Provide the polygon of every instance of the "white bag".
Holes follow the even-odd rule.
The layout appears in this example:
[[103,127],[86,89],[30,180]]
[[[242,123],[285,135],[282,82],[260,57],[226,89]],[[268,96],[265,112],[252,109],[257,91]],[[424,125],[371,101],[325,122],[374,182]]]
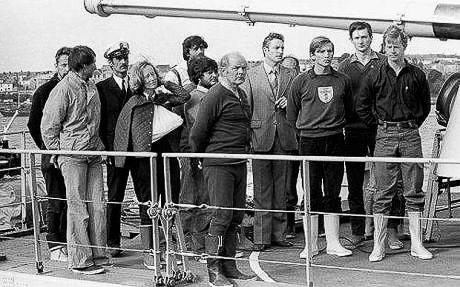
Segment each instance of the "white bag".
[[160,105],[155,104],[154,109],[152,123],[152,143],[157,141],[170,132],[182,125],[183,120],[180,116]]

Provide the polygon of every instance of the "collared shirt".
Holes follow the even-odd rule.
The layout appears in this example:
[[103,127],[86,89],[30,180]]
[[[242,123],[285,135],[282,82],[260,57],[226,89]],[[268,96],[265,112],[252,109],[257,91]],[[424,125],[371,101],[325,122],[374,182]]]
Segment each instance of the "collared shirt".
[[422,70],[406,61],[406,65],[397,76],[395,72],[390,66],[386,60],[377,71],[368,75],[365,79],[359,93],[356,107],[356,111],[363,121],[370,126],[376,125],[377,120],[396,122],[413,120],[420,126],[429,114],[431,107],[431,103],[429,86],[425,75]]
[[126,76],[123,78],[118,77],[114,72],[112,75],[117,84],[121,91],[122,89],[122,82],[124,79],[125,85],[125,87],[126,91],[127,91],[129,83],[128,80],[128,76]]
[[93,81],[86,82],[75,73],[71,71],[61,80],[51,92],[43,111],[43,116],[41,124],[41,129],[43,140],[47,148],[51,150],[103,150],[104,147],[99,136],[99,128],[101,107],[98,92]]
[[337,72],[331,68],[328,74],[316,74],[313,68],[308,71],[297,76],[293,81],[288,98],[286,118],[300,131],[301,136],[310,137],[318,137],[327,136],[343,132],[342,130],[345,124],[345,111],[346,99],[350,99],[351,87],[350,79],[346,75]]
[[264,69],[266,73],[270,84],[276,96],[277,92],[278,84],[278,79],[279,73],[280,67],[279,69],[279,64],[272,67],[265,61],[264,60],[263,65]]
[[372,129],[375,127],[370,127],[366,125],[356,113],[356,104],[359,91],[361,84],[366,76],[376,70],[385,60],[385,56],[374,51],[372,51],[371,57],[368,63],[364,65],[360,62],[355,53],[346,59],[339,64],[338,71],[347,75],[351,80],[352,93],[351,94],[350,105],[346,105],[346,129],[359,129],[361,130]]

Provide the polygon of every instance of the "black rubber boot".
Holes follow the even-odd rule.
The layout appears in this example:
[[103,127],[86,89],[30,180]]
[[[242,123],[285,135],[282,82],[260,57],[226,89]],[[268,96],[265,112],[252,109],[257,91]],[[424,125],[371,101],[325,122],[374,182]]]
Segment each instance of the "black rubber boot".
[[[239,271],[236,265],[236,261],[231,259],[222,259],[222,266],[223,274],[228,278],[234,279],[247,280],[256,279],[256,275],[246,275]],[[223,255],[226,257],[235,257],[236,252],[237,238],[236,228],[229,227],[226,234],[224,238],[224,250]]]
[[[233,287],[233,285],[226,277],[223,273],[220,259],[212,258],[207,258],[207,267],[209,278],[209,285],[215,287],[213,286],[226,287]],[[206,253],[211,256],[221,256],[222,254],[223,236],[214,236],[207,234],[205,241],[205,245]]]

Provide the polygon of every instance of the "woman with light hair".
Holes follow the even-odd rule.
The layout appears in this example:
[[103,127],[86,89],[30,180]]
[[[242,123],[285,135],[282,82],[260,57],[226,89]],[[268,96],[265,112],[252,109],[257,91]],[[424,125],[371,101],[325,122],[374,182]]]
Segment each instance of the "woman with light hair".
[[[177,135],[172,131],[182,124],[180,117],[169,111],[173,107],[185,103],[190,97],[189,93],[178,85],[168,81],[163,84],[155,67],[149,61],[140,61],[133,65],[129,74],[130,80],[129,85],[133,95],[124,106],[119,116],[115,130],[114,151],[153,152],[157,153],[157,170],[156,170],[158,194],[164,202],[165,192],[163,168],[163,159],[160,153],[173,151],[171,145]],[[115,162],[116,166],[130,169],[136,195],[140,203],[152,200],[156,203],[157,199],[151,199],[151,192],[150,179],[151,179],[149,158],[116,157]],[[147,213],[148,205],[139,204],[139,209],[141,221],[140,229],[142,245],[144,249],[148,250],[152,248],[152,222]],[[177,159],[171,159],[170,177],[172,192],[172,200],[177,203],[180,187],[179,165]],[[144,265],[149,269],[154,269],[153,255],[144,253]]]

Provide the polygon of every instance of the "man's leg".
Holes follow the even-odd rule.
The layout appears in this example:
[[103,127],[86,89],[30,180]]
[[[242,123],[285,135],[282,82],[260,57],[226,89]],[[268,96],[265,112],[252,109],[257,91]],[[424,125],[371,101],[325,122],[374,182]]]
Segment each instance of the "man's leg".
[[[65,200],[49,199],[48,202],[47,215],[48,223],[47,221],[48,229],[47,240],[57,242],[66,243],[66,220],[67,204]],[[64,179],[60,170],[49,164],[46,168],[42,168],[42,173],[45,180],[47,192],[49,197],[65,199],[66,197],[66,193]],[[61,245],[58,243],[48,243],[49,248]]]
[[[87,229],[88,231],[89,216],[85,200],[87,200],[87,176],[88,166],[87,159],[64,156],[58,156],[59,165],[63,175],[66,187],[66,196],[68,201],[67,218],[67,228],[68,254],[68,268],[84,268],[94,265],[92,249],[86,246],[91,244]],[[76,246],[79,245],[86,245],[84,246]]]
[[[180,165],[181,179],[181,188],[179,198],[179,203],[184,204],[195,204],[196,192],[197,192],[196,187],[195,181],[192,173],[191,158],[180,158],[181,167]],[[195,213],[193,209],[185,209],[180,211],[180,216],[182,224],[185,237],[186,245],[189,250],[195,249],[191,241],[191,236],[193,232],[193,222]]]
[[[286,210],[286,190],[289,188],[288,175],[290,173],[289,169],[291,166],[289,162],[285,161],[272,161],[273,189],[271,203],[271,209],[280,210]],[[271,231],[271,241],[280,246],[290,246],[291,244],[286,241],[287,213],[282,212],[272,213]],[[278,134],[276,134],[275,141],[272,150],[272,154],[279,155],[285,155],[291,153],[282,149]]]
[[[125,168],[119,168],[112,165],[107,165],[107,175],[108,197],[108,202],[123,202],[127,181],[129,173],[129,169]],[[121,208],[121,204],[107,204],[107,245],[110,247],[120,247],[121,231],[120,233]],[[113,256],[117,256],[120,252],[117,250],[108,250]],[[130,161],[129,157],[127,160]]]
[[[286,210],[290,211],[294,211],[296,208],[298,200],[297,189],[297,180],[299,172],[300,166],[300,161],[292,161],[287,164],[291,166],[288,169],[287,181],[286,204]],[[291,238],[295,238],[295,213],[287,213],[287,236]]]
[[[409,227],[411,238],[411,255],[425,260],[430,259],[433,257],[432,253],[425,249],[422,242],[421,215],[424,208],[424,194],[422,190],[423,180],[424,176],[422,163],[401,163],[401,167],[404,189],[404,195],[409,218]],[[422,152],[422,148],[420,135],[418,129],[414,129],[402,133],[404,137],[401,141],[400,153],[402,157],[416,158],[423,157]]]
[[[233,194],[235,186],[235,180],[234,175],[228,167],[224,166],[204,166],[204,176],[209,192],[211,206],[228,207],[233,207]],[[213,211],[208,236],[207,234],[205,245],[206,253],[212,256],[222,256],[224,252],[224,238],[228,228],[232,222],[233,214],[233,210],[223,210],[215,209]],[[232,286],[223,272],[222,261],[216,258],[207,258],[207,266],[209,278],[209,282],[215,286]]]
[[[374,194],[374,204],[373,208],[374,214],[374,247],[372,252],[369,257],[370,262],[374,262],[382,260],[385,256],[385,251],[387,232],[387,226],[388,220],[382,216],[390,214],[391,203],[395,193],[400,171],[400,167],[399,163],[394,163],[376,162],[375,165],[376,190]],[[375,157],[392,157],[397,156],[399,140],[397,134],[394,130],[388,129],[382,126],[379,126],[377,132],[377,137],[375,151]]]
[[[365,164],[364,162],[345,162],[346,168],[346,173],[348,184],[348,202],[351,214],[364,214],[363,188]],[[346,131],[345,136],[345,148],[346,156],[351,156],[362,157],[368,155],[368,146],[366,140],[366,136],[361,132]],[[352,233],[354,241],[358,242],[363,239],[365,228],[365,218],[352,216],[350,218]]]
[[[254,203],[256,209],[271,209],[272,207],[273,190],[274,186],[273,168],[273,161],[267,160],[252,160],[252,166],[254,189]],[[254,244],[258,244],[259,246],[271,244],[272,224],[272,213],[265,211],[256,211],[254,217]]]
[[96,247],[92,248],[94,258],[102,258],[107,256],[105,247],[107,244],[107,232],[106,228],[107,224],[106,219],[106,208],[104,204],[103,174],[101,158],[99,155],[88,159],[87,182],[87,191],[86,196],[90,202],[87,205],[89,216],[88,232],[91,244],[95,246],[101,246],[98,248]]

